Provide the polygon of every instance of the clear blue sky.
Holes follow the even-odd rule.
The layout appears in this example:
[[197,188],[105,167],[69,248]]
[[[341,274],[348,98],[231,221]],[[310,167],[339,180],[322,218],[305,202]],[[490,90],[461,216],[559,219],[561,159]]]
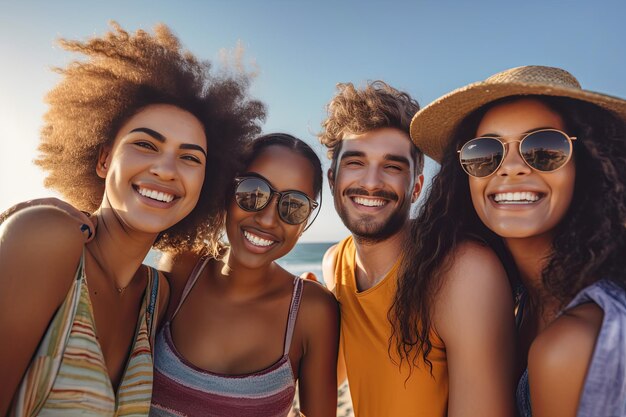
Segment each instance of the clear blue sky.
[[[43,173],[33,166],[42,114],[46,111],[42,98],[58,79],[48,67],[65,63],[73,57],[53,44],[58,37],[81,38],[105,32],[108,20],[116,20],[126,29],[151,29],[158,21],[169,25],[187,48],[200,57],[216,61],[220,50],[235,47],[240,41],[246,50],[246,59],[255,61],[260,71],[251,92],[268,105],[269,115],[264,132],[285,131],[296,135],[311,143],[323,159],[325,154],[316,141],[315,135],[325,114],[324,106],[334,93],[336,83],[349,81],[360,84],[367,80],[382,79],[414,96],[423,105],[456,88],[510,67],[532,64],[559,66],[571,71],[585,88],[626,98],[626,3],[622,1],[551,1],[495,2],[413,1],[409,2],[357,1],[220,0],[216,1],[16,1],[0,0],[0,195],[0,211],[23,199],[52,194],[42,187]],[[334,212],[330,195],[326,191],[323,210],[316,223],[303,237],[302,241],[335,241],[347,234]],[[437,168],[433,163],[427,166],[427,182]]]

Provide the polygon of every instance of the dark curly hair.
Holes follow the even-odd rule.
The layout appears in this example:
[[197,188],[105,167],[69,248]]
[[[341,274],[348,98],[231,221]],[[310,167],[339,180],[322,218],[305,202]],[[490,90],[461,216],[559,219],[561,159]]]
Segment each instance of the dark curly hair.
[[[341,148],[343,137],[346,133],[361,134],[377,129],[388,127],[395,128],[408,134],[411,120],[413,116],[420,108],[418,102],[408,94],[392,87],[380,80],[367,83],[366,88],[358,89],[351,83],[337,83],[337,93],[327,106],[328,117],[322,122],[323,131],[318,135],[321,143],[328,149],[327,155],[331,162],[330,170],[334,173]],[[423,155],[415,145],[411,145],[411,155],[415,162],[416,172],[422,172],[424,161]]]
[[244,161],[242,165],[242,169],[248,166],[267,148],[271,146],[281,146],[291,150],[307,159],[313,168],[314,172],[313,188],[314,192],[314,197],[319,197],[321,193],[323,184],[323,172],[320,159],[311,147],[304,141],[296,137],[286,133],[270,133],[258,137],[249,144],[245,154]]
[[66,50],[83,54],[88,59],[69,63],[68,67],[55,69],[62,75],[62,80],[47,96],[49,108],[45,115],[40,146],[41,155],[35,162],[49,173],[44,185],[59,191],[73,204],[82,210],[93,211],[99,207],[104,193],[104,181],[95,174],[100,148],[112,143],[123,123],[146,106],[153,104],[170,104],[190,112],[204,125],[209,151],[203,188],[197,206],[186,218],[161,234],[155,243],[157,249],[181,251],[187,249],[197,250],[206,245],[215,245],[222,233],[224,197],[235,169],[235,159],[249,140],[261,131],[259,124],[266,117],[263,104],[248,97],[249,78],[246,74],[224,72],[217,76],[211,73],[210,62],[201,61],[183,49],[177,37],[163,24],[156,26],[153,35],[141,30],[131,34],[112,21],[112,30],[101,37],[94,37],[86,41],[59,40],[60,45]]
[[[564,120],[568,134],[578,137],[574,144],[574,155],[576,162],[576,175],[574,195],[567,213],[555,230],[552,253],[542,271],[542,280],[546,291],[560,301],[563,307],[581,289],[602,278],[611,280],[626,289],[626,193],[626,130],[624,121],[597,106],[584,102],[566,98],[543,96],[523,96],[537,99],[559,114]],[[445,153],[440,172],[433,180],[430,192],[409,234],[399,276],[398,289],[388,316],[393,328],[390,350],[393,344],[401,359],[416,365],[420,356],[430,366],[427,356],[432,348],[430,338],[433,297],[440,286],[443,273],[450,265],[456,249],[464,240],[474,240],[490,246],[498,254],[508,274],[513,287],[519,289],[519,282],[514,264],[501,238],[486,228],[477,215],[471,200],[467,175],[460,167],[456,151],[463,143],[475,136],[478,125],[484,114],[493,106],[521,98],[516,96],[493,102],[481,108],[466,118],[456,131]]]

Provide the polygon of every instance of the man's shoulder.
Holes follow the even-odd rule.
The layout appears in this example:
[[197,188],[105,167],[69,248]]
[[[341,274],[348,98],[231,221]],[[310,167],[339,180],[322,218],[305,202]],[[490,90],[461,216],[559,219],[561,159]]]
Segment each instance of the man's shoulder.
[[335,292],[336,282],[337,282],[336,271],[337,265],[339,258],[345,256],[344,247],[352,241],[352,235],[346,238],[328,248],[325,253],[322,262],[322,266],[323,278],[327,288],[334,292]]

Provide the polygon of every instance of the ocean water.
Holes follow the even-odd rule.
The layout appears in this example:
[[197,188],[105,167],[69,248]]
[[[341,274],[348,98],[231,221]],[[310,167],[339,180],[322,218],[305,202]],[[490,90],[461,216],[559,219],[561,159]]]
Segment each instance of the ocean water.
[[[325,242],[323,243],[298,243],[292,250],[292,251],[277,261],[282,267],[295,275],[299,275],[305,272],[310,272],[314,273],[319,281],[322,282],[322,260],[325,253],[328,248],[337,242]],[[161,252],[151,250],[145,260],[146,264],[156,267]]]
[[277,261],[282,267],[295,275],[299,275],[305,272],[310,272],[314,273],[319,281],[323,283],[322,272],[322,260],[324,255],[328,248],[337,242],[325,242],[323,243],[298,243],[292,251]]

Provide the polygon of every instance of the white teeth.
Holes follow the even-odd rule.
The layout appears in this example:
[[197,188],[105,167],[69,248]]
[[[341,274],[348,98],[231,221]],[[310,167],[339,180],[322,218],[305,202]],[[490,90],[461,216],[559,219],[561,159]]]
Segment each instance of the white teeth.
[[540,194],[533,192],[509,192],[507,193],[500,193],[494,194],[493,198],[497,203],[502,204],[527,204],[535,202],[540,199]]
[[143,196],[156,200],[168,203],[172,201],[174,199],[174,195],[168,193],[155,191],[156,190],[145,189],[147,188],[138,187],[138,192]]
[[271,245],[275,242],[274,241],[261,238],[247,231],[243,231],[244,235],[249,242],[256,246],[266,247]]
[[355,203],[369,207],[378,207],[382,206],[386,204],[386,200],[379,199],[375,199],[359,197],[354,197],[353,199]]

